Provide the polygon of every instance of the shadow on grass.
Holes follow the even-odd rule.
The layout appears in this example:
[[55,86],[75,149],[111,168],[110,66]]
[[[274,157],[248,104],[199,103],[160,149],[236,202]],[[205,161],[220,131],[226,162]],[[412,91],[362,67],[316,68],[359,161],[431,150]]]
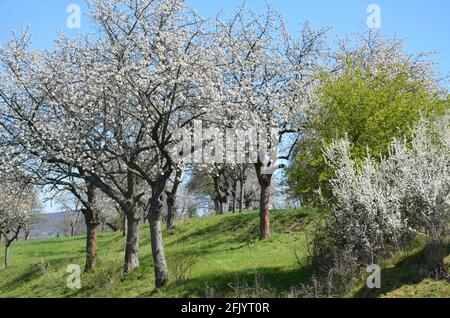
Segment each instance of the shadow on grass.
[[[22,285],[35,279],[40,276],[42,272],[41,271],[37,266],[32,266],[26,271],[10,280],[7,281],[7,282],[0,285],[2,290],[12,290],[17,287],[17,286]],[[7,269],[3,269],[1,270],[7,271],[11,271],[11,267]]]
[[221,237],[223,243],[233,240],[235,242],[247,241],[256,238],[257,230],[255,221],[256,219],[253,214],[242,214],[237,217],[227,217],[222,219],[216,223],[210,225],[182,236],[170,242],[170,245],[175,245],[189,241],[195,242],[204,239],[205,237],[209,237],[217,239],[217,233],[227,233],[226,237]]
[[426,249],[426,247],[396,263],[393,267],[383,269],[381,273],[381,289],[370,289],[364,286],[354,294],[354,298],[376,298],[400,288],[406,285],[417,284],[426,279],[435,266],[438,259],[442,259],[450,254],[450,243],[440,246],[439,251],[433,259],[430,259]]
[[187,298],[212,296],[213,297],[287,297],[292,288],[297,288],[301,283],[305,283],[311,275],[312,271],[311,267],[308,266],[291,270],[286,270],[282,268],[263,267],[252,270],[237,271],[233,271],[216,274],[203,275],[199,277],[192,278],[172,283],[161,292],[156,290],[142,294],[140,297],[159,297],[159,295],[165,297],[164,294],[174,292],[181,297]]
[[[216,245],[220,245],[228,243],[243,244],[258,240],[259,236],[259,220],[256,213],[248,213],[244,214],[234,214],[224,218],[217,222],[196,231],[191,232],[176,239],[168,242],[166,246],[175,246],[181,243],[189,243],[193,244],[202,241],[206,239],[210,242],[208,248],[212,248]],[[305,212],[295,213],[283,211],[272,211],[272,231],[275,233],[288,233],[295,232],[293,227],[296,227],[298,233],[298,227],[303,226],[306,218],[309,214]],[[217,236],[221,233],[224,235]]]
[[[65,271],[69,264],[78,264],[84,270],[85,254],[85,250],[84,243],[86,238],[82,236],[74,238],[65,238],[61,240],[41,241],[36,243],[41,244],[41,248],[35,251],[35,255],[29,258],[26,267],[21,267],[21,273],[16,276],[14,266],[7,269],[12,271],[8,279],[0,282],[0,289],[3,291],[11,291],[24,286],[43,276],[50,275],[56,272]],[[108,255],[113,255],[111,248],[123,238],[117,235],[113,237],[107,236],[101,237],[98,243],[100,253],[99,258],[99,263],[108,258]],[[62,250],[55,247],[56,245],[64,246],[67,242],[76,243],[70,246],[71,250]],[[62,282],[55,282],[56,285]],[[65,284],[65,276],[63,281]]]

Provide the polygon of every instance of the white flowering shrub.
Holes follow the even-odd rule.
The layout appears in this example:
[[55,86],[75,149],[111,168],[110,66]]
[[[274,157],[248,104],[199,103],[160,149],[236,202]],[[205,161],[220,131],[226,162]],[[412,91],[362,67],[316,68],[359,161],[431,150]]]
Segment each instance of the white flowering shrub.
[[346,246],[351,246],[360,259],[372,263],[378,254],[385,249],[386,243],[398,241],[403,234],[408,231],[407,224],[403,222],[399,203],[401,199],[398,194],[394,185],[384,178],[380,172],[379,165],[370,157],[359,166],[350,157],[351,145],[347,139],[334,142],[325,148],[325,154],[328,161],[335,171],[335,177],[331,181],[334,204],[332,210],[334,227],[340,237],[344,241]]
[[[375,264],[384,258],[408,245],[417,233],[425,234],[431,239],[425,250],[427,260],[431,265],[432,271],[442,273],[441,243],[448,238],[448,225],[450,221],[450,152],[449,115],[434,122],[422,120],[409,138],[397,139],[390,144],[388,155],[377,160],[369,156],[361,162],[355,162],[351,156],[351,144],[347,139],[337,140],[324,147],[324,156],[334,172],[334,177],[331,181],[332,198],[326,202],[330,208],[331,214],[327,219],[316,226],[313,233],[310,248],[312,265],[315,270],[313,285],[315,291],[324,296],[342,295],[351,286],[350,281],[369,264]],[[437,276],[449,278],[445,268],[445,275]]]
[[385,174],[384,178],[390,181],[395,188],[399,199],[399,208],[406,221],[418,231],[425,229],[430,238],[436,241],[445,239],[447,227],[450,220],[450,149],[449,116],[445,116],[440,120],[433,123],[423,121],[414,131],[414,137],[410,143],[400,140],[396,140],[391,144],[389,158],[381,162],[381,172]]
[[331,182],[333,197],[331,204],[332,217],[329,225],[332,230],[334,239],[341,249],[350,248],[359,263],[368,264],[376,262],[382,257],[399,248],[415,233],[424,230],[434,240],[441,238],[449,221],[450,201],[450,156],[449,117],[447,116],[434,123],[423,120],[414,131],[411,140],[397,139],[391,143],[388,156],[377,161],[369,157],[360,163],[356,163],[350,156],[351,145],[348,140],[338,140],[325,147],[324,154],[329,165],[333,168],[335,175]]

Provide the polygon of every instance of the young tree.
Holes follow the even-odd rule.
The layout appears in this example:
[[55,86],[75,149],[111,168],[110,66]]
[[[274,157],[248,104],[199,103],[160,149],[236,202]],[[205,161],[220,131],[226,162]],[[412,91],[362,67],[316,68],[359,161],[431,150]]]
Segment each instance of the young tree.
[[214,204],[215,214],[220,215],[226,212],[231,190],[230,187],[230,175],[229,173],[230,165],[222,164],[197,164],[192,170],[191,168],[189,179],[186,186],[188,191],[206,196],[212,200]]
[[10,264],[9,255],[11,244],[18,239],[20,231],[28,227],[32,219],[34,205],[36,197],[32,189],[20,182],[12,182],[4,181],[11,178],[2,178],[0,201],[0,233],[3,238],[5,246],[4,261],[4,267],[8,268]]
[[80,229],[82,213],[81,212],[81,203],[69,192],[65,191],[61,191],[54,196],[56,201],[61,208],[63,213],[63,229],[64,235],[72,237],[81,233]]
[[238,209],[240,214],[242,212],[244,208],[244,204],[245,186],[248,179],[249,170],[250,166],[246,164],[239,164],[235,166],[235,176],[237,180],[238,188],[237,186],[237,191],[239,191],[238,196],[238,201],[239,205]]
[[77,229],[79,228],[80,222],[80,217],[81,213],[77,208],[73,209],[69,208],[64,211],[64,226],[65,234],[71,237],[73,237],[78,234],[77,233]]
[[30,204],[32,204],[32,214],[30,219],[25,225],[22,230],[23,230],[23,238],[24,240],[28,240],[30,236],[34,226],[41,223],[41,222],[45,222],[46,218],[45,217],[42,213],[42,205],[40,200],[36,191],[32,191],[32,192],[29,197],[30,201]]

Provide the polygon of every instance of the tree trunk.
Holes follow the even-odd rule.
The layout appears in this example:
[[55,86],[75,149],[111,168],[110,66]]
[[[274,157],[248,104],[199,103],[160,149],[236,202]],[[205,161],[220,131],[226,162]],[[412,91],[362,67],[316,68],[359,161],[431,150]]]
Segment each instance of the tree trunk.
[[175,201],[174,197],[170,195],[168,195],[167,198],[167,229],[170,230],[174,228],[175,218],[175,213],[174,209]]
[[259,207],[260,217],[260,239],[263,240],[270,238],[270,212],[269,208],[270,194],[270,188],[272,176],[271,174],[262,174],[262,164],[255,164],[255,167],[259,185],[260,185],[260,203]]
[[5,245],[4,258],[4,267],[5,269],[9,267],[10,263],[9,262],[10,246],[11,245],[10,243],[6,243]]
[[223,213],[230,211],[228,210],[229,206],[228,201],[228,196],[225,194],[223,194],[221,198],[220,205],[220,214],[225,214]]
[[127,220],[126,215],[127,214],[123,213],[122,222],[122,236],[125,237],[127,236]]
[[247,199],[243,202],[245,202],[244,206],[246,210],[250,210],[251,208],[251,204],[253,202],[249,199]]
[[151,243],[153,262],[154,266],[155,280],[155,284],[156,288],[160,288],[166,286],[169,280],[169,276],[167,264],[163,246],[163,240],[161,227],[162,223],[162,204],[159,195],[157,199],[152,199],[152,203],[150,205],[150,210],[148,216],[150,227]]
[[240,185],[239,202],[239,212],[240,214],[243,210],[244,198],[244,183],[241,179],[240,181]]
[[270,185],[264,185],[266,184],[262,185],[261,184],[260,203],[260,240],[264,240],[270,237],[270,213],[269,209],[270,189]]
[[98,223],[90,221],[87,218],[86,223],[87,234],[86,241],[86,257],[85,272],[88,272],[94,269],[96,265],[97,251],[97,241],[98,227]]
[[220,178],[216,177],[212,180],[214,181],[215,196],[215,200],[217,200],[216,210],[216,214],[222,215],[226,210],[227,212],[228,193],[227,192],[222,190],[219,184],[219,179]]
[[221,198],[219,201],[219,215],[223,215],[225,210],[225,204],[223,200]]
[[216,215],[219,215],[220,213],[220,199],[216,198],[214,199],[215,211]]
[[94,269],[96,265],[97,253],[97,242],[98,228],[99,224],[97,211],[95,207],[95,203],[96,197],[95,188],[92,184],[88,183],[87,186],[87,201],[88,202],[84,203],[85,207],[82,211],[85,219],[86,229],[86,257],[85,272],[88,272]]
[[127,238],[125,252],[124,270],[123,271],[124,275],[128,274],[134,270],[139,267],[139,258],[138,254],[139,248],[139,220],[131,213],[127,213]]
[[233,213],[236,213],[236,203],[237,197],[236,193],[237,191],[237,187],[235,184],[232,194],[232,205],[231,209]]
[[179,167],[176,170],[175,177],[171,191],[167,191],[166,193],[167,197],[167,229],[173,229],[176,215],[175,204],[176,197],[179,185],[180,185],[183,170]]

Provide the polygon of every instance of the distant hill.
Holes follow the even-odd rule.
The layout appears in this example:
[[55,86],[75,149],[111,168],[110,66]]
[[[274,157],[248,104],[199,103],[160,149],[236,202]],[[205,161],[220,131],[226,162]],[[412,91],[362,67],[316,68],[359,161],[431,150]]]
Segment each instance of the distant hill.
[[[55,237],[60,236],[65,236],[69,235],[69,229],[65,226],[65,222],[66,212],[56,212],[54,213],[40,214],[39,216],[40,221],[36,224],[33,225],[30,234],[29,239],[38,239]],[[77,233],[81,233],[85,231],[84,230],[83,218],[84,217],[80,216],[77,228]]]
[[57,212],[55,213],[42,214],[40,217],[41,221],[33,226],[30,235],[30,239],[54,237],[58,236],[58,232],[61,236],[64,231],[64,212]]

